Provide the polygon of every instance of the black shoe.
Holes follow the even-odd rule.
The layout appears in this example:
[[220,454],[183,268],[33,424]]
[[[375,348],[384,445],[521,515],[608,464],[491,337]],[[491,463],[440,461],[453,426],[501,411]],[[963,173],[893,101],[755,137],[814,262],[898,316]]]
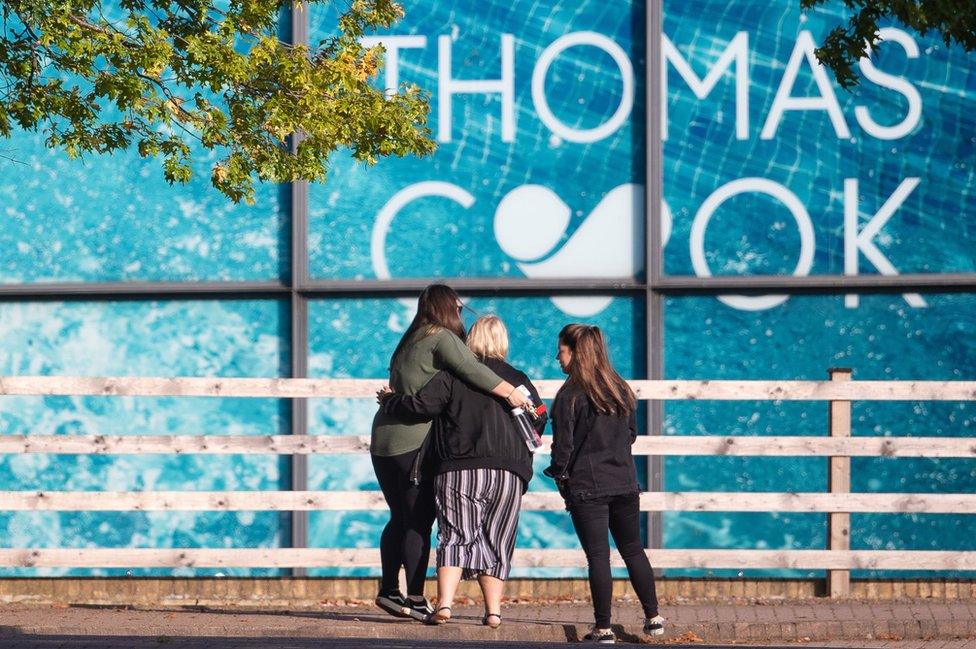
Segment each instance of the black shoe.
[[417,602],[412,601],[409,597],[406,600],[406,611],[408,616],[421,621],[425,621],[428,617],[432,616],[435,612],[432,606],[426,598],[423,599]]
[[403,618],[413,617],[410,604],[398,591],[394,593],[381,593],[375,600],[376,605],[393,616]]
[[613,631],[609,628],[601,629],[594,626],[591,631],[591,632],[584,636],[584,641],[602,644],[616,644],[616,637]]
[[654,617],[645,619],[643,628],[643,632],[648,635],[663,635],[664,633],[665,620],[662,616],[658,615]]

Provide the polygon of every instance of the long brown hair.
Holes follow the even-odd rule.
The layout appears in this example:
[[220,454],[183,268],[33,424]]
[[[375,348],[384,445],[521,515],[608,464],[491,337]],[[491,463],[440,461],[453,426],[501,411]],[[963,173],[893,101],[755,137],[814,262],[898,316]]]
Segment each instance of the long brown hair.
[[599,327],[577,324],[565,325],[559,334],[559,343],[569,348],[572,353],[572,358],[568,368],[569,378],[567,382],[575,384],[581,388],[599,413],[621,416],[628,415],[636,410],[636,397],[630,387],[614,369],[609,359],[605,338]]
[[443,284],[433,284],[426,287],[419,296],[417,312],[413,320],[399,342],[390,359],[391,369],[397,355],[417,331],[426,328],[425,335],[428,335],[438,328],[443,328],[453,333],[463,341],[465,337],[465,332],[458,309],[459,296],[452,288]]

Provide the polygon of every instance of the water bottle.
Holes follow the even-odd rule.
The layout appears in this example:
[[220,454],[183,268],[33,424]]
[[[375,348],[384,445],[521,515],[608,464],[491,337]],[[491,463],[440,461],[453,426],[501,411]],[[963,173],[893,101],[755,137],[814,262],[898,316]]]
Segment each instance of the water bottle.
[[519,407],[511,410],[515,425],[523,439],[529,451],[534,453],[541,444],[541,437],[536,433],[529,415],[525,412],[523,408]]
[[[542,445],[541,437],[536,430],[533,424],[533,418],[521,407],[517,407],[510,410],[516,427],[522,437],[529,451],[533,453]],[[537,410],[534,405],[530,391],[525,386],[521,385],[517,389],[521,391],[529,400],[533,405],[533,410]],[[544,412],[544,404],[542,407]]]

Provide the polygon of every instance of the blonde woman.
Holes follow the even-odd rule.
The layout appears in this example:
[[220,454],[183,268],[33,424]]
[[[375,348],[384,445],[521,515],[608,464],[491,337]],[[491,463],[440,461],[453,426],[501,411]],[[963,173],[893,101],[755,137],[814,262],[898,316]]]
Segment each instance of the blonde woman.
[[[426,445],[430,427],[429,418],[391,416],[381,408],[374,418],[370,445],[371,459],[378,482],[390,509],[390,518],[381,535],[380,549],[382,568],[381,588],[375,603],[392,615],[425,620],[433,611],[423,594],[429,556],[431,530],[435,516],[432,479],[426,470],[422,448]],[[479,389],[495,394],[514,407],[525,403],[525,396],[479,361],[464,343],[465,333],[460,316],[463,305],[455,291],[446,285],[434,284],[424,289],[420,296],[416,315],[394,351],[390,361],[390,383],[399,392],[412,395],[440,371],[448,371]],[[399,578],[401,566],[406,572],[407,596],[399,591]]]
[[[414,396],[381,392],[382,410],[397,416],[420,416],[435,417],[431,435],[438,466],[434,485],[439,532],[437,554],[438,596],[435,611],[425,622],[441,625],[449,620],[455,592],[461,579],[477,578],[485,599],[484,625],[493,628],[500,626],[503,585],[510,571],[522,496],[532,476],[532,455],[515,426],[506,401],[471,387],[450,373],[440,372]],[[523,373],[506,362],[509,344],[507,331],[501,320],[494,316],[483,316],[475,322],[468,333],[467,344],[482,363],[510,384],[528,387],[536,403],[541,403],[537,390]],[[540,416],[535,422],[540,433],[546,421]]]

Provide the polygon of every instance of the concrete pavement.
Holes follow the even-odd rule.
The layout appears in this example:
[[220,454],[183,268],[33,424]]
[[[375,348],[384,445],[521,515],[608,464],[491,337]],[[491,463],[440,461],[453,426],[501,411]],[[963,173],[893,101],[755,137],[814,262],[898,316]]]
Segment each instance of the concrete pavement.
[[[207,637],[183,638],[124,636],[22,636],[4,639],[3,649],[261,649],[484,649],[488,647],[498,649],[569,649],[580,645],[565,643],[535,643],[502,641],[460,642],[443,641],[306,638],[213,638]],[[671,649],[741,649],[745,647],[761,647],[765,649],[883,649],[973,649],[971,640],[936,640],[932,641],[894,641],[863,643],[855,641],[838,641],[811,646],[807,645],[740,645],[670,644]]]
[[[366,601],[325,602],[316,608],[274,611],[261,610],[160,608],[145,610],[112,607],[17,605],[0,605],[0,647],[29,647],[32,638],[61,642],[67,647],[86,646],[84,638],[127,637],[192,647],[268,646],[269,640],[294,642],[298,648],[313,640],[325,647],[324,639],[373,639],[422,644],[437,641],[491,643],[510,641],[525,644],[577,642],[586,632],[593,619],[588,601],[558,601],[505,604],[503,626],[495,631],[480,625],[481,609],[472,603],[457,605],[453,621],[437,628],[388,616]],[[622,641],[673,644],[733,643],[740,644],[796,643],[821,646],[837,641],[865,649],[910,649],[905,641],[928,641],[924,649],[976,649],[976,601],[905,600],[901,601],[760,600],[728,602],[668,602],[661,609],[669,624],[664,638],[647,638],[639,634],[642,619],[638,605],[631,601],[617,601],[614,611],[615,630]],[[381,646],[375,640],[368,645],[372,649]],[[258,638],[264,645],[247,644]]]

